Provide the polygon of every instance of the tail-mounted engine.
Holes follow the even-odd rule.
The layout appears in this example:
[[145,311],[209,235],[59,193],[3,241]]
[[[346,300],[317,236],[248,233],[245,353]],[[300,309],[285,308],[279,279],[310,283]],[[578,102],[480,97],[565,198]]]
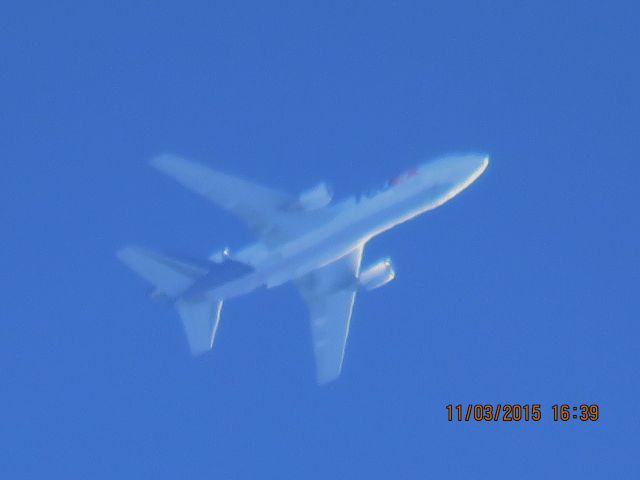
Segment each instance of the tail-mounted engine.
[[229,247],[226,247],[221,250],[214,252],[211,256],[210,254],[209,260],[215,263],[221,264],[225,262],[229,259],[231,255],[231,251]]
[[390,259],[383,259],[367,269],[360,273],[359,280],[359,285],[366,290],[372,290],[380,287],[392,281],[395,277],[395,273]]
[[327,206],[332,201],[332,192],[324,182],[322,182],[314,187],[301,193],[298,202],[298,206],[305,211],[313,211]]

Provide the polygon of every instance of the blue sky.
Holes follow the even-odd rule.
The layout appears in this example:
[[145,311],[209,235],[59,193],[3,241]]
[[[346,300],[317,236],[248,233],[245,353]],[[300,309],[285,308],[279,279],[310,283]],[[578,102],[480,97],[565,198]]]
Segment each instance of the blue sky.
[[[0,20],[0,137],[3,243],[0,339],[1,393],[0,470],[7,478],[312,478],[443,478],[638,477],[639,414],[638,231],[638,8],[631,2],[565,2],[561,4],[486,2],[289,2],[124,2],[106,7],[84,2],[24,2],[4,7]],[[489,151],[493,162],[478,182],[446,206],[376,239],[366,248],[365,263],[389,255],[399,276],[385,288],[358,296],[342,378],[326,388],[316,387],[305,306],[290,285],[226,303],[214,352],[201,358],[191,358],[175,312],[144,297],[147,286],[115,260],[114,251],[131,242],[194,256],[252,241],[242,224],[149,169],[147,159],[162,151],[174,151],[294,194],[326,179],[339,197],[381,185],[391,176],[429,157],[465,150]],[[476,403],[542,403],[544,419],[538,423],[448,423],[444,405]],[[590,424],[552,422],[551,404],[599,403],[602,419]]]

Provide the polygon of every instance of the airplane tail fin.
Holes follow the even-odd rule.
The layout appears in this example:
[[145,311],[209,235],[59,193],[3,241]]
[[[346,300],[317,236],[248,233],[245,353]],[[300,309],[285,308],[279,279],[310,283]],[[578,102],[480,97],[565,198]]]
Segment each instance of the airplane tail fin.
[[208,273],[208,269],[194,262],[163,255],[137,247],[126,247],[117,252],[117,256],[123,263],[150,283],[155,287],[154,296],[160,295],[172,299],[182,321],[192,355],[196,355],[204,353],[212,348],[219,321],[223,301],[200,296],[196,298],[181,295],[199,279]]

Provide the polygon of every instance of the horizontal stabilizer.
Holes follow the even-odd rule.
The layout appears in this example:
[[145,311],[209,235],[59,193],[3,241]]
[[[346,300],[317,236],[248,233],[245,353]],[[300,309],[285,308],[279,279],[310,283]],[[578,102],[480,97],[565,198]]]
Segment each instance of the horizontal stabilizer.
[[195,355],[203,354],[211,349],[219,323],[223,301],[214,299],[206,299],[195,301],[181,298],[175,304],[183,324],[191,352]]
[[184,260],[166,256],[137,247],[127,247],[117,251],[117,257],[131,269],[156,287],[156,292],[175,299],[199,278],[207,274],[207,269]]

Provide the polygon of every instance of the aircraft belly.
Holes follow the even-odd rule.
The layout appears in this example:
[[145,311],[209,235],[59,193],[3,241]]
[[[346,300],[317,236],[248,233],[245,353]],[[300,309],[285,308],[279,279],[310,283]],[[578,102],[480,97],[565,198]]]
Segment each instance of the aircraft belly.
[[340,258],[349,253],[361,243],[359,236],[357,239],[350,238],[346,238],[341,241],[337,239],[317,245],[316,248],[303,252],[288,259],[283,260],[283,267],[278,269],[268,276],[266,283],[267,288],[272,288],[292,280],[299,278]]
[[264,286],[272,288],[301,277],[342,257],[375,236],[393,227],[440,205],[450,189],[447,185],[434,185],[426,194],[406,198],[396,203],[392,203],[360,216],[355,215],[350,219],[344,218],[340,224],[329,225],[319,231],[308,234],[297,242],[293,242],[284,249],[275,251],[271,260],[258,267],[255,272],[216,288],[210,295],[220,299],[227,299],[242,295]]

